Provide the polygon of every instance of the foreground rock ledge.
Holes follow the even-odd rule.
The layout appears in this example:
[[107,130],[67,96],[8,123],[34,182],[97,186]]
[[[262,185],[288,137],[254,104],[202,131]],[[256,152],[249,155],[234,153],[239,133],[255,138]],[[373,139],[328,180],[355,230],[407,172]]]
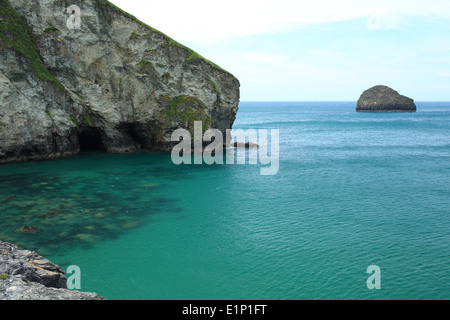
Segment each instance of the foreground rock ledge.
[[416,106],[413,99],[401,95],[396,91],[386,86],[378,85],[367,90],[362,94],[357,103],[357,112],[416,112]]
[[67,280],[63,269],[35,253],[27,250],[21,250],[16,246],[12,244],[0,241],[0,300],[105,300],[104,298],[95,293],[85,293],[66,289]]

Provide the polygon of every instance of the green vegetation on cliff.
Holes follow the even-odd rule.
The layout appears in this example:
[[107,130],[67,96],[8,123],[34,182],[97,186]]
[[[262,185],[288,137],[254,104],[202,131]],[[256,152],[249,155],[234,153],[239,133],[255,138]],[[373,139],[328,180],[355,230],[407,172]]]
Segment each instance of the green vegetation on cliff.
[[169,122],[176,122],[184,124],[190,131],[193,129],[195,121],[202,121],[203,132],[208,129],[211,124],[211,120],[206,114],[205,110],[206,106],[202,101],[197,98],[188,96],[179,96],[172,98],[165,96],[161,96],[160,99],[164,99],[168,106],[161,111],[165,120]]
[[3,273],[1,273],[0,276],[0,281],[1,281],[5,280],[9,278],[9,274]]
[[0,48],[4,46],[12,47],[23,56],[24,56],[36,75],[41,79],[49,81],[57,85],[59,89],[64,90],[64,86],[60,82],[45,66],[33,42],[31,34],[26,23],[16,12],[8,0],[0,0]]

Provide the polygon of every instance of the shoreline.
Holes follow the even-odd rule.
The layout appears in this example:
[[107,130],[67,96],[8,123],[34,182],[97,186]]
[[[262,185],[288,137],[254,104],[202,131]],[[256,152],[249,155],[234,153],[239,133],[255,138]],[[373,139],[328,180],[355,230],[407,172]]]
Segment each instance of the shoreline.
[[91,293],[72,290],[67,289],[67,280],[65,272],[62,268],[34,252],[27,250],[23,250],[13,244],[6,242],[0,241],[0,300],[107,300],[96,293]]

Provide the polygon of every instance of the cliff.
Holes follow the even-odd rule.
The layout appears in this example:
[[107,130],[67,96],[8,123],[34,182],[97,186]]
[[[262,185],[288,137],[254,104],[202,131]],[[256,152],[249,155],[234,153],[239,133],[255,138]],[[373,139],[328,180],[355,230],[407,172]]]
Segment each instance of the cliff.
[[386,86],[379,85],[371,88],[367,90],[362,94],[357,103],[357,112],[416,112],[416,106],[413,99],[401,95],[396,91]]
[[67,281],[64,270],[42,257],[33,252],[26,250],[20,250],[17,246],[0,241],[0,300],[105,300],[102,297],[94,293],[86,293],[77,291],[67,290]]
[[[192,129],[194,120],[204,121],[204,128],[215,128],[224,132],[232,127],[238,109],[239,97],[239,83],[236,78],[210,61],[106,1],[102,0],[82,1],[49,0],[45,1],[13,0],[0,0],[0,163],[53,158],[74,155],[83,149],[103,150],[109,152],[127,152],[142,149],[169,150],[173,145],[170,140],[172,131],[178,128]],[[70,27],[68,21],[75,12],[69,5],[77,5],[80,9],[80,29]]]

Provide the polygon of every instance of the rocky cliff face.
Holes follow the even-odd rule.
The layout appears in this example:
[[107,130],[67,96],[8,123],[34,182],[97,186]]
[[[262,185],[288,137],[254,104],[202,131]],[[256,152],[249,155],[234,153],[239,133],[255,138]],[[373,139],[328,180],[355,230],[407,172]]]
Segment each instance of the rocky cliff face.
[[357,112],[416,112],[416,106],[413,99],[401,95],[396,91],[386,86],[379,85],[371,88],[367,90],[362,94],[357,103]]
[[[137,150],[141,148],[169,150],[173,145],[170,141],[171,133],[178,128],[192,129],[194,120],[202,120],[205,128],[214,128],[224,131],[232,127],[238,109],[239,97],[239,81],[229,73],[158,31],[139,21],[107,1],[102,0],[82,1],[49,0],[41,1],[17,0],[0,0],[0,163],[51,158],[77,154],[83,148],[92,148],[112,152],[124,152]],[[79,6],[81,21],[78,28],[67,22],[76,13],[71,5]]]
[[102,297],[94,293],[87,293],[76,291],[67,290],[67,280],[64,270],[60,267],[33,252],[26,250],[20,250],[17,246],[0,241],[0,300],[104,300]]

